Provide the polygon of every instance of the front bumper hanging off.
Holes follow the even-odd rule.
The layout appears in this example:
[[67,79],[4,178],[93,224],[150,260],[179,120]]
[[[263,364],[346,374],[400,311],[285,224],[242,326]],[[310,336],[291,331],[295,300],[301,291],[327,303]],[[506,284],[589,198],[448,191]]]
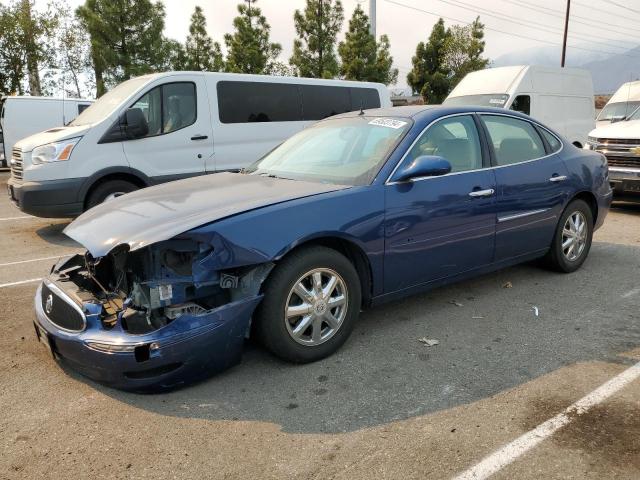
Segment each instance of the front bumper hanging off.
[[[240,361],[245,337],[253,312],[263,295],[251,296],[213,309],[198,315],[185,314],[160,329],[144,334],[131,334],[125,331],[120,323],[109,329],[102,324],[95,304],[89,303],[80,306],[85,317],[85,328],[81,331],[72,331],[62,328],[51,320],[45,311],[46,302],[41,295],[44,283],[39,286],[35,299],[36,318],[34,322],[37,336],[49,349],[56,359],[85,376],[112,387],[125,390],[148,391],[174,388],[206,377],[235,365]],[[53,293],[62,297],[55,301],[74,302],[71,298],[64,298],[64,292],[54,286]]]

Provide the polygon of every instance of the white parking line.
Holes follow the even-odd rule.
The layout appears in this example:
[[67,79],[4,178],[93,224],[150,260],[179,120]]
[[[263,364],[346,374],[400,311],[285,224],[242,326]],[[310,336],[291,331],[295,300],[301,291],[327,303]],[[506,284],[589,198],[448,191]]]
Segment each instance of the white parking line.
[[639,362],[613,378],[570,406],[561,413],[552,418],[486,457],[477,464],[455,477],[454,480],[479,480],[486,479],[512,463],[544,440],[548,438],[565,425],[569,424],[575,416],[585,414],[589,409],[602,402],[620,390],[628,384],[640,377],[640,362]]
[[636,295],[640,293],[640,288],[635,288],[621,295],[621,298],[628,298]]
[[0,268],[1,267],[16,265],[26,263],[30,263],[35,262],[49,260],[65,258],[74,255],[74,253],[70,254],[64,255],[59,255],[47,257],[25,260],[11,262],[0,264]]
[[42,280],[41,276],[40,278],[31,279],[8,283],[0,284],[0,288],[2,288],[14,286],[31,283],[38,282]]
[[0,221],[21,220],[19,219],[33,219],[36,217],[30,216],[19,216],[17,217],[10,217],[0,218]]

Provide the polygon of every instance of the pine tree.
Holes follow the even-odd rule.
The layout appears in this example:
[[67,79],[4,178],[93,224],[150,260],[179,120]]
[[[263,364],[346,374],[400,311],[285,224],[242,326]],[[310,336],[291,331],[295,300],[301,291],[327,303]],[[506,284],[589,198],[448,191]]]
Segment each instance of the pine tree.
[[344,19],[342,3],[338,0],[306,0],[305,12],[295,11],[294,20],[296,31],[299,38],[294,40],[293,53],[289,61],[299,76],[317,78],[334,78],[340,72],[335,50],[337,35],[341,28]]
[[234,19],[233,24],[235,30],[233,34],[225,34],[225,43],[228,49],[226,64],[226,71],[240,73],[263,74],[270,73],[282,49],[280,44],[270,42],[270,27],[265,17],[261,14],[261,10],[253,5],[258,0],[247,0],[247,5],[239,4],[237,7],[239,15]]
[[416,52],[412,59],[413,70],[407,75],[407,81],[413,92],[422,95],[425,101],[431,103],[441,103],[450,91],[450,72],[445,63],[446,43],[451,33],[445,29],[444,21],[441,17],[434,26],[427,42],[421,42],[417,45]]
[[341,60],[340,74],[346,79],[351,80],[380,82],[388,85],[396,81],[398,73],[397,69],[392,68],[393,60],[389,52],[390,47],[389,40],[386,35],[381,36],[380,43],[377,43],[374,37],[370,32],[370,25],[368,17],[358,4],[349,23],[349,29],[346,35],[345,41],[339,44],[338,49]]
[[445,44],[445,62],[451,73],[450,89],[454,88],[464,76],[473,71],[484,69],[488,65],[489,60],[482,57],[485,44],[484,39],[484,26],[477,17],[474,22],[467,26],[454,26],[449,29],[449,35]]
[[191,21],[185,47],[185,69],[196,71],[221,71],[224,67],[223,58],[219,42],[213,42],[206,31],[206,19],[200,6],[196,6],[194,12],[191,17]]
[[130,78],[162,69],[164,62],[162,55],[165,51],[164,44],[167,40],[162,36],[165,14],[163,4],[159,1],[153,4],[151,0],[86,0],[85,5],[78,7],[76,12],[84,27],[89,33],[91,40],[91,54],[96,78],[97,96],[102,95],[106,90],[106,83],[119,83]]
[[26,67],[24,59],[21,30],[17,21],[17,14],[14,5],[0,5],[0,96],[10,94],[23,94],[23,90],[22,81]]

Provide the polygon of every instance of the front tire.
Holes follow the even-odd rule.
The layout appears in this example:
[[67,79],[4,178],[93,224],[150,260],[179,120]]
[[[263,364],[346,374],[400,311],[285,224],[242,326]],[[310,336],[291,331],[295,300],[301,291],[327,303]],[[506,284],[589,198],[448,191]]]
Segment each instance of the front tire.
[[359,277],[352,263],[340,253],[327,247],[315,246],[291,252],[274,270],[265,284],[263,301],[256,311],[254,332],[270,352],[287,361],[298,363],[308,363],[327,357],[340,348],[350,335],[360,311],[361,301],[361,290]]
[[109,180],[99,184],[93,189],[88,198],[87,203],[87,210],[97,205],[138,189],[138,186],[128,181],[117,179],[115,180]]
[[551,247],[547,257],[548,264],[552,269],[565,273],[571,273],[580,268],[586,259],[591,247],[593,232],[593,214],[586,202],[576,199],[569,203],[559,220]]

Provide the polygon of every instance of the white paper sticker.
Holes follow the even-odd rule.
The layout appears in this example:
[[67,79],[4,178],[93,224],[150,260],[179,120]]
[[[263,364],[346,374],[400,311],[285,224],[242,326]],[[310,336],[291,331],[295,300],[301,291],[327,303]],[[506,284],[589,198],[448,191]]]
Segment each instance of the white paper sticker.
[[502,105],[506,102],[504,101],[506,100],[498,98],[496,99],[490,99],[489,102],[491,104],[495,104]]
[[407,125],[407,122],[391,118],[375,118],[368,123],[371,125],[376,125],[396,129],[402,128],[403,126]]
[[170,285],[161,285],[158,287],[159,291],[159,299],[162,301],[170,300],[172,297],[172,285],[168,284]]

